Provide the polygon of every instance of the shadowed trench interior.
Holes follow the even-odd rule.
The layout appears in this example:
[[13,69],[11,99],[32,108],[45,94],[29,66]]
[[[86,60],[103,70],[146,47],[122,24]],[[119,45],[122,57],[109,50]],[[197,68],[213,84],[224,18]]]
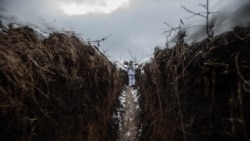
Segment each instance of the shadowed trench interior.
[[[134,89],[127,87],[127,80],[126,70],[118,69],[104,54],[94,47],[88,44],[73,34],[54,33],[45,39],[41,39],[33,29],[26,27],[4,29],[0,33],[0,124],[0,140],[21,140],[25,141],[42,140],[49,140],[53,141],[60,140],[84,140],[89,141],[112,140],[171,141],[205,141],[218,140],[247,141],[249,137],[250,102],[249,98],[250,82],[250,52],[249,48],[250,42],[250,28],[237,28],[233,31],[225,33],[190,46],[186,44],[182,40],[178,41],[175,47],[157,50],[150,62],[138,66],[136,72],[136,85]],[[123,104],[121,99],[125,99]]]

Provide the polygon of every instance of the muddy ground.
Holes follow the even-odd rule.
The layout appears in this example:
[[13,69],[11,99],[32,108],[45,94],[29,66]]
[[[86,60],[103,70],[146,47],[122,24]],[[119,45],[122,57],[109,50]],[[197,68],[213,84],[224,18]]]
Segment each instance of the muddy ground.
[[125,90],[124,99],[125,100],[124,105],[123,112],[121,115],[121,125],[119,139],[120,137],[119,141],[137,141],[137,133],[138,129],[137,124],[137,118],[138,110],[137,105],[135,98],[135,92],[133,88],[129,87],[128,86]]

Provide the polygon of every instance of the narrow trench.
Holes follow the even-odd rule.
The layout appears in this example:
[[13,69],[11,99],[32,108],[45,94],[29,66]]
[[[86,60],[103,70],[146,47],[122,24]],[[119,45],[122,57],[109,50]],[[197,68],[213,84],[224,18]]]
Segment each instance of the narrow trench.
[[138,135],[137,118],[139,109],[138,98],[137,90],[131,87],[127,87],[126,85],[124,92],[121,93],[120,99],[122,106],[123,106],[120,113],[120,124],[119,133],[119,137],[118,141],[138,141]]

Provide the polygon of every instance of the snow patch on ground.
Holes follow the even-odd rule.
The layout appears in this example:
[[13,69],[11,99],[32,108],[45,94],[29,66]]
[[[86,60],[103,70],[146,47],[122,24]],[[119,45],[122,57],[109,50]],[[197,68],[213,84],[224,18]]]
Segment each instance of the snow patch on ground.
[[119,98],[120,103],[124,109],[125,106],[126,98],[126,95],[125,90],[123,90],[120,95]]
[[132,95],[134,100],[134,102],[136,105],[136,109],[139,110],[140,109],[138,100],[139,98],[138,90],[137,89],[133,89],[132,91]]
[[124,91],[122,91],[119,97],[119,99],[121,107],[122,108],[118,109],[119,113],[119,130],[120,134],[119,137],[121,141],[130,140],[135,140],[137,139],[138,127],[138,120],[137,122],[139,109],[138,96],[138,90],[131,87],[125,86],[125,87]]

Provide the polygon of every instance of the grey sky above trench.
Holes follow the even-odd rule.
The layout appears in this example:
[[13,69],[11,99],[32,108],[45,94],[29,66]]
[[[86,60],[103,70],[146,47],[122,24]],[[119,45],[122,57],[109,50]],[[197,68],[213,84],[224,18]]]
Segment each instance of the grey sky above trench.
[[[156,46],[165,47],[166,37],[161,33],[168,28],[164,23],[167,23],[174,27],[178,26],[181,18],[184,22],[193,20],[189,18],[190,14],[180,7],[184,6],[193,11],[201,12],[206,10],[198,4],[205,4],[206,0],[1,0],[0,5],[1,17],[7,17],[10,22],[16,21],[24,25],[35,24],[42,26],[42,24],[46,24],[60,31],[60,29],[69,29],[81,35],[86,40],[97,40],[109,35],[112,35],[106,40],[100,43],[100,50],[104,51],[110,59],[118,61],[123,60],[129,60],[136,56],[136,61],[140,61],[146,58],[151,57]],[[226,1],[224,0],[210,0],[210,6],[212,11],[216,7],[219,1]]]

